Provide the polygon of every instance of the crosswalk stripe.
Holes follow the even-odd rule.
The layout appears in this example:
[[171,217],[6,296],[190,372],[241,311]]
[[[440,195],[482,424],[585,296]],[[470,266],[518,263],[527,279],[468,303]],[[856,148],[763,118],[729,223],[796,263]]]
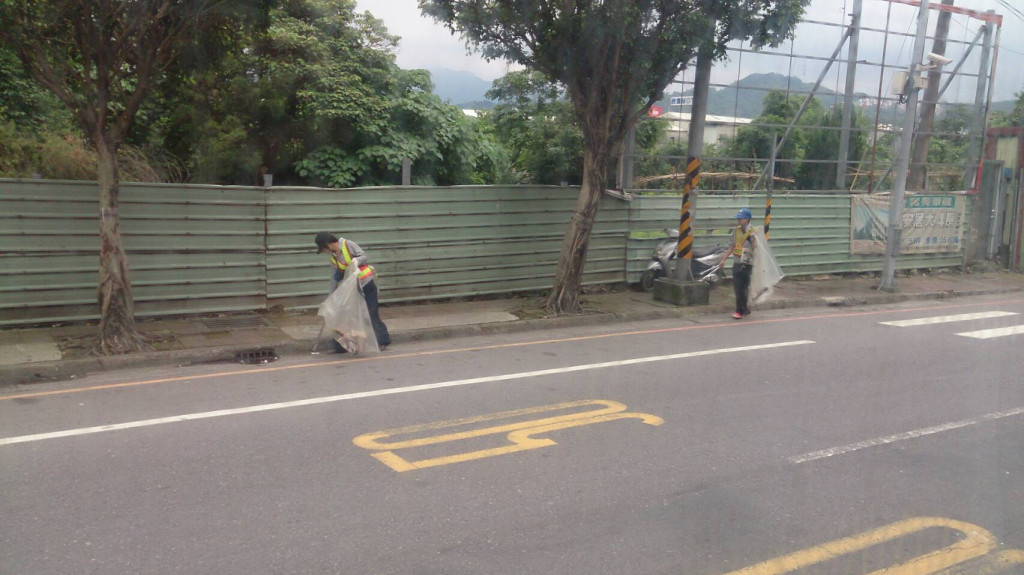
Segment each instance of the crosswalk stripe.
[[975,320],[1017,315],[1016,312],[993,311],[991,312],[984,312],[964,314],[942,316],[883,322],[879,324],[900,327],[905,327],[953,322]]
[[1009,327],[997,328],[959,333],[955,335],[980,339],[987,339],[1006,336],[1024,334],[1024,325],[1018,325]]

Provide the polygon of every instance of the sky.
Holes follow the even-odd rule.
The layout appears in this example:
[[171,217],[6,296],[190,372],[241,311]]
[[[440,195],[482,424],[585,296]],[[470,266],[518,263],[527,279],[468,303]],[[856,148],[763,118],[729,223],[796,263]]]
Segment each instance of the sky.
[[[398,65],[407,69],[423,68],[429,70],[448,69],[470,72],[486,80],[494,80],[515,68],[502,61],[487,62],[475,54],[468,54],[463,42],[432,20],[421,15],[416,0],[357,0],[357,11],[368,11],[383,21],[391,33],[401,37],[397,59]],[[712,75],[712,83],[728,84],[752,73],[775,72],[794,75],[807,82],[815,81],[826,63],[819,60],[790,59],[788,54],[828,57],[841,39],[842,29],[804,21],[798,26],[792,43],[788,42],[777,50],[782,56],[733,52],[727,62],[717,63]],[[1024,87],[1024,19],[1004,7],[1008,3],[1024,13],[1024,0],[956,0],[956,6],[974,10],[994,10],[1004,18],[997,64],[994,100],[1008,100]],[[884,62],[888,65],[909,66],[914,38],[889,35],[887,46],[883,33],[862,31],[858,60],[879,63]],[[890,31],[913,34],[916,30],[917,7],[876,0],[863,0],[863,27],[885,29],[888,16]],[[812,0],[803,19],[835,23],[848,23],[853,0]],[[955,61],[945,68],[951,71],[967,46],[952,41],[971,42],[980,24],[964,16],[954,15],[951,22],[946,55]],[[862,65],[858,69],[856,90],[875,96],[881,84],[883,92],[888,92],[892,69],[881,74],[877,66]],[[942,101],[973,101],[975,94],[975,78],[962,77],[953,80]],[[842,92],[846,65],[833,65],[824,82],[825,86]],[[961,71],[978,74],[980,46],[975,48]],[[929,34],[933,34],[937,11],[930,11]],[[692,81],[692,73],[681,80]],[[924,52],[931,51],[929,40]]]

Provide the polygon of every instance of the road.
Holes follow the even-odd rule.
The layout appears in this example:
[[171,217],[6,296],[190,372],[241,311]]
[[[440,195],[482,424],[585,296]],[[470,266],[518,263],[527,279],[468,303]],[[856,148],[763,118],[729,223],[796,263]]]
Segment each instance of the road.
[[111,372],[67,382],[0,389],[0,484],[3,524],[0,534],[0,572],[7,574],[313,574],[680,574],[869,573],[896,565],[904,573],[1024,573],[1024,295],[1003,296],[885,306],[763,312],[739,322],[726,318],[635,323],[393,346],[380,356],[290,358],[260,367],[224,364]]

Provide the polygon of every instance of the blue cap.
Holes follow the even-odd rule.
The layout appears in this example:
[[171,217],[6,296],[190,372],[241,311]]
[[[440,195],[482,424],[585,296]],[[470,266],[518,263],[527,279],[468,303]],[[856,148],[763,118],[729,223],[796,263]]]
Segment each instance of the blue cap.
[[734,215],[735,219],[752,219],[751,211],[747,207],[739,210],[735,216]]

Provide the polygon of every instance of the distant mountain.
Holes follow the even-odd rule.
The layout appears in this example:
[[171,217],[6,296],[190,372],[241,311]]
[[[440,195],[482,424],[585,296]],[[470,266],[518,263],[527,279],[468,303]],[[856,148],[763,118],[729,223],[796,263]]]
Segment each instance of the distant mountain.
[[[771,90],[797,92],[792,95],[801,102],[807,95],[798,92],[809,92],[813,87],[813,83],[805,82],[797,78],[775,73],[751,74],[726,87],[710,88],[708,99],[708,113],[713,115],[732,116],[743,118],[755,118],[761,114],[763,97]],[[819,87],[817,98],[826,106],[832,106],[834,91],[826,87]],[[660,105],[665,112],[672,111],[679,112],[679,106],[671,107],[669,103],[669,97],[681,95],[677,89],[675,92],[666,91],[666,97],[656,105]],[[693,90],[686,90],[682,95],[691,95]],[[683,111],[689,111],[687,106]]]
[[468,103],[480,101],[486,101],[485,93],[491,88],[491,82],[480,78],[470,72],[447,69],[435,69],[430,71],[434,87],[434,93],[449,103],[462,107],[462,103]]
[[495,102],[488,100],[476,100],[472,101],[462,102],[452,104],[462,109],[482,111],[483,110],[490,110],[497,106]]
[[994,101],[991,106],[992,111],[1001,111],[1007,113],[1012,112],[1016,103],[1016,100],[1004,100],[1002,101]]

